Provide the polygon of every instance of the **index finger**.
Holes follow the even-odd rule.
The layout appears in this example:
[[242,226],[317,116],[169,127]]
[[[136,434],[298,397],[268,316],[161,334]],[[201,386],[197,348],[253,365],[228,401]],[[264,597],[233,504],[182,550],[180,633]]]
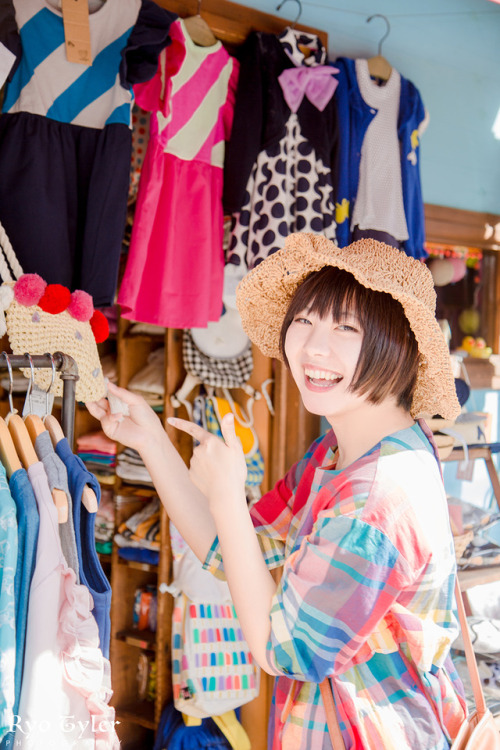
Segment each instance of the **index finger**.
[[199,442],[208,437],[211,437],[211,434],[195,423],[188,420],[178,418],[170,417],[166,419],[170,425],[180,430],[185,432]]

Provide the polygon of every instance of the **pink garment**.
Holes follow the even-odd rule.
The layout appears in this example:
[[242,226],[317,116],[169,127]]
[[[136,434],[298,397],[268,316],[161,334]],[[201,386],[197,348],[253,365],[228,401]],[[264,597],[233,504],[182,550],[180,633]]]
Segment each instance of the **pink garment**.
[[101,430],[85,434],[77,438],[77,447],[79,452],[96,452],[108,455],[115,455],[117,452],[117,443],[106,436],[104,432]]
[[59,537],[56,509],[52,498],[43,464],[38,462],[27,469],[37,502],[40,518],[39,534],[35,569],[30,589],[25,658],[19,709],[13,746],[21,750],[119,750],[119,741],[114,728],[114,709],[108,705],[112,693],[110,685],[110,667],[99,648],[99,637],[97,625],[91,613],[94,601],[85,585],[77,584],[74,571],[68,567],[64,558]]
[[195,45],[180,19],[170,26],[172,44],[162,52],[156,76],[149,82],[135,86],[134,91],[138,105],[151,113],[150,137],[141,175],[128,260],[118,296],[124,318],[167,327],[205,327],[209,321],[217,321],[221,316],[224,262],[222,197],[224,144],[230,135],[238,70],[238,62],[228,54],[219,41],[209,48]]

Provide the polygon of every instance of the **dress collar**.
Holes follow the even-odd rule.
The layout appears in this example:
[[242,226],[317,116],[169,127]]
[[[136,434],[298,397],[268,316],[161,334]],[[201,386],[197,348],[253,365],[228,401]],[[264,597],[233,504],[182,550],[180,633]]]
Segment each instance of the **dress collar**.
[[[310,66],[325,65],[327,56],[326,50],[318,36],[287,27],[284,31],[278,38],[285,52],[291,60],[296,66]],[[301,50],[301,48],[306,48],[312,51],[307,57]]]

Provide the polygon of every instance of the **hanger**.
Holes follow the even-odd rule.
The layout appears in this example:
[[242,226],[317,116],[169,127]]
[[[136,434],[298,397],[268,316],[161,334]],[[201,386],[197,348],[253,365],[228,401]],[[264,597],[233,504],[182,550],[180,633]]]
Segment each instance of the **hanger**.
[[386,32],[379,42],[378,47],[378,53],[376,56],[372,57],[367,60],[370,77],[383,81],[387,81],[390,77],[392,71],[392,67],[388,61],[381,54],[382,44],[388,36],[390,32],[390,24],[388,19],[385,15],[379,14],[374,14],[366,19],[367,24],[377,17],[384,19],[387,26]]
[[[0,417],[0,457],[6,471],[7,477],[10,478],[15,471],[22,468],[22,465],[18,455],[10,432],[6,421]],[[2,352],[7,364],[10,382],[8,395],[10,412],[14,412],[13,397],[13,380],[11,363],[6,353]]]
[[[299,9],[298,13],[294,21],[290,24],[290,28],[293,29],[298,22],[301,16],[302,12],[302,5],[301,0],[293,0],[298,3]],[[282,0],[282,2],[276,7],[276,11],[279,11],[282,7],[288,0]]]
[[[43,423],[44,428],[48,430],[54,449],[60,441],[65,438],[63,430],[59,422],[53,415],[48,413],[48,394],[49,394],[55,379],[55,366],[52,354],[46,354],[50,357],[52,365],[52,381],[47,391],[46,408],[47,414],[44,416]],[[93,489],[86,484],[82,494],[82,501],[89,513],[95,513],[98,509],[98,503],[96,494]]]
[[198,0],[197,12],[195,15],[184,18],[183,21],[185,27],[190,37],[194,43],[202,47],[210,47],[217,43],[217,39],[210,28],[209,24],[200,16],[201,4],[201,0]]
[[9,479],[15,471],[22,468],[21,462],[17,454],[15,446],[7,425],[4,419],[0,417],[0,458]]
[[38,462],[38,458],[34,450],[29,434],[22,418],[18,415],[13,403],[13,381],[12,368],[8,354],[5,352],[1,352],[6,361],[9,375],[9,406],[10,410],[5,420],[14,444],[16,452],[22,464],[26,469],[33,464]]
[[[14,430],[17,434],[21,451],[20,456],[25,468],[39,461],[34,446],[36,438],[40,433],[45,431],[44,423],[38,415],[28,414],[24,420],[18,415],[14,414],[9,417],[8,425],[10,431]],[[51,492],[54,504],[57,510],[58,523],[63,523],[67,522],[69,513],[67,496],[63,489],[53,488]],[[30,355],[26,354],[30,365],[31,373],[27,396],[31,412],[31,394],[34,384],[34,369],[32,359]],[[29,451],[26,444],[26,436],[31,446]],[[16,438],[14,435],[14,442],[17,448]]]

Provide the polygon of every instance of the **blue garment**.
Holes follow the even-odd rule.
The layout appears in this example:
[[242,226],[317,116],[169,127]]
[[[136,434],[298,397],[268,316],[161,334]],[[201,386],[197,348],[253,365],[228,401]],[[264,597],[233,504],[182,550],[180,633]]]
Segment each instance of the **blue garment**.
[[[338,175],[336,201],[336,234],[338,245],[342,248],[352,242],[351,219],[358,190],[362,144],[368,127],[378,111],[366,103],[362,97],[357,80],[354,59],[340,57],[331,64],[339,70],[337,76],[339,83],[335,95],[338,111],[340,138]],[[412,82],[401,76],[401,84],[398,123],[398,137],[401,149],[401,171],[404,208],[409,237],[402,245],[408,255],[418,258],[428,257],[424,248],[425,234],[424,213],[419,162],[419,127],[425,119],[425,110],[420,94]]]
[[79,457],[73,454],[66,437],[58,442],[55,448],[56,452],[65,464],[68,474],[68,481],[73,504],[73,517],[78,555],[81,583],[87,586],[94,600],[94,607],[92,611],[98,625],[101,651],[105,657],[109,659],[111,589],[110,584],[102,568],[95,546],[95,513],[89,513],[82,503],[82,494],[85,486],[89,485],[96,495],[98,503],[101,495],[100,486],[95,476],[88,471]]
[[15,695],[15,669],[16,649],[15,608],[15,578],[18,549],[16,506],[10,492],[4,467],[0,463],[0,738],[3,738],[13,724],[13,711]]
[[9,481],[10,490],[17,508],[18,546],[17,568],[15,578],[16,624],[16,644],[15,695],[14,714],[18,711],[22,675],[23,671],[25,639],[30,587],[35,566],[39,526],[39,515],[36,500],[26,470],[22,468],[14,472]]

